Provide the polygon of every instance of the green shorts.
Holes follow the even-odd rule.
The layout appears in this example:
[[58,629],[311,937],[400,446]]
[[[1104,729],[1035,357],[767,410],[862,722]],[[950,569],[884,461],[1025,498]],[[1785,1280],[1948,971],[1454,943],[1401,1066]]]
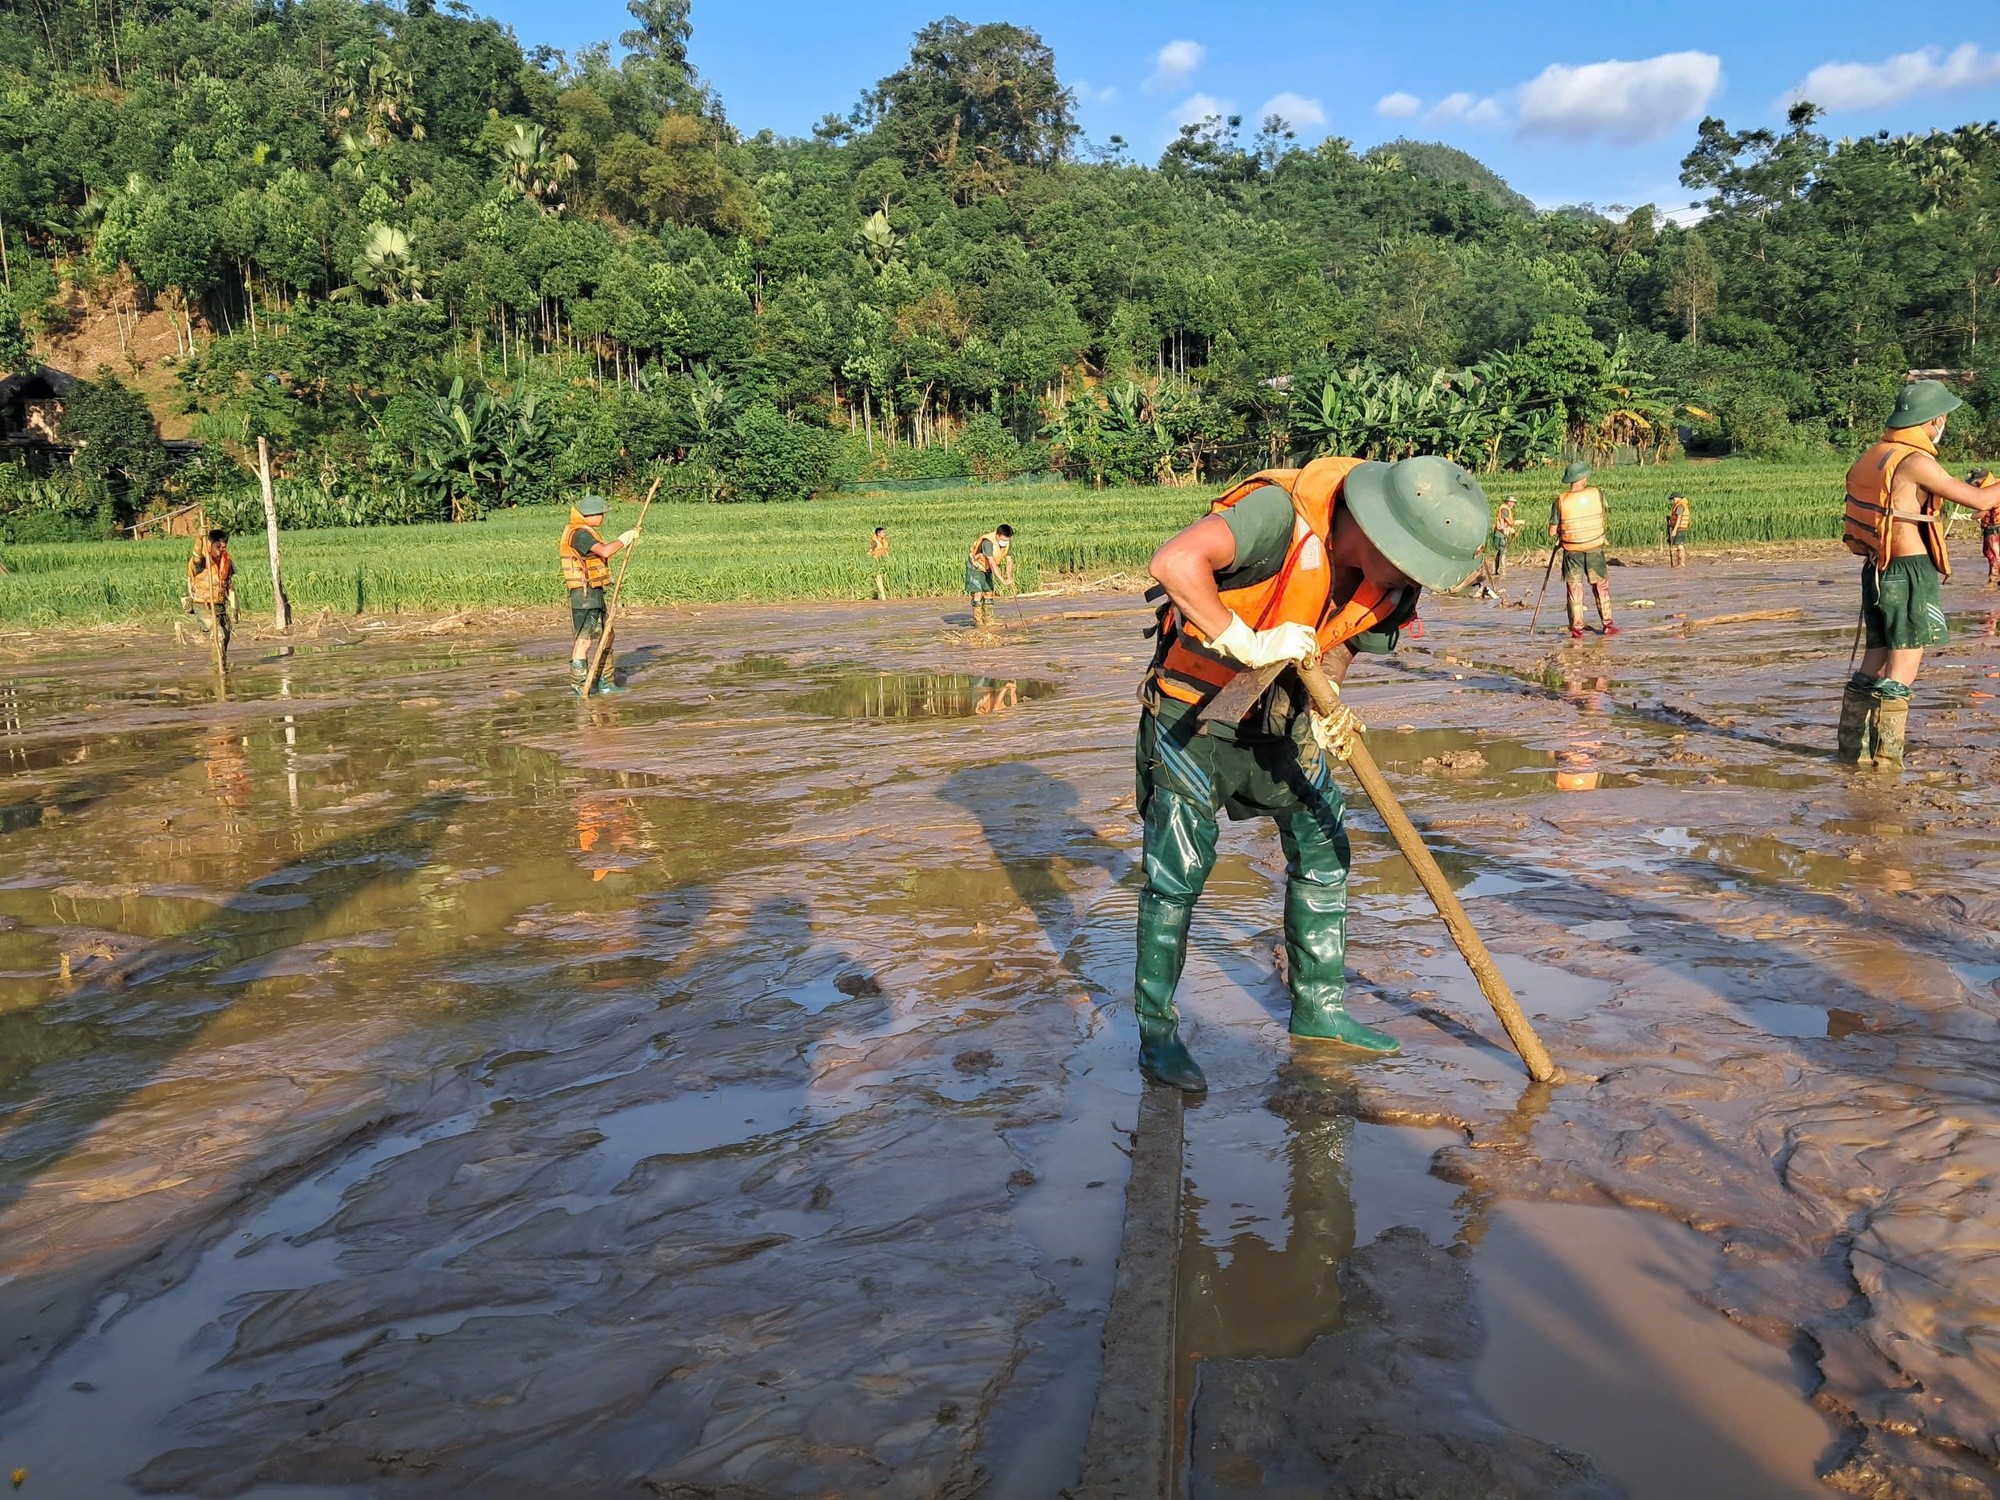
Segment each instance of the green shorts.
[[1950,638],[1942,604],[1940,575],[1927,555],[1896,557],[1880,572],[1869,562],[1862,570],[1862,608],[1866,644],[1870,649],[1911,650],[1946,644]]
[[996,591],[993,575],[968,562],[965,579],[965,591],[969,596]]
[[1667,542],[1670,547],[1680,547],[1685,546],[1688,533],[1684,528],[1680,530],[1670,530],[1667,537]]
[[598,635],[603,631],[606,615],[604,591],[601,587],[569,590],[569,600],[572,611],[573,633],[577,637]]
[[1564,551],[1562,565],[1562,576],[1566,584],[1574,578],[1602,581],[1609,581],[1604,549],[1600,549],[1579,552]]

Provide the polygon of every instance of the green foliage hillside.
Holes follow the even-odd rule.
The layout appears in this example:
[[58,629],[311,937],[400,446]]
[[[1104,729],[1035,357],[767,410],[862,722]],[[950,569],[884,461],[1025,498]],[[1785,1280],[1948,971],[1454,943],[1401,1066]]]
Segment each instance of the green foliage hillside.
[[[1715,451],[1811,456],[1855,445],[1910,367],[1961,371],[1977,410],[2000,416],[2000,378],[1982,367],[2000,264],[2000,133],[1976,126],[1930,137],[1827,142],[1809,105],[1778,132],[1702,122],[1684,176],[1711,213],[1684,229],[1643,208],[1622,219],[1529,212],[1489,171],[1449,148],[1407,143],[1359,157],[1340,139],[1304,149],[1278,122],[1247,140],[1235,119],[1192,124],[1151,167],[1081,141],[1054,55],[1031,30],[944,20],[923,28],[902,64],[802,140],[735,122],[697,72],[687,0],[632,0],[633,29],[572,57],[533,48],[465,8],[317,0],[40,0],[0,9],[0,231],[6,250],[0,346],[60,332],[81,306],[164,309],[182,330],[176,394],[201,434],[239,458],[268,435],[288,481],[318,487],[328,515],[439,520],[667,475],[670,496],[709,500],[792,498],[865,473],[1066,472],[1102,484],[1217,477],[1336,446],[1373,455],[1440,450],[1487,470],[1553,463],[1567,450],[1658,456],[1686,428]],[[74,514],[102,517],[160,502],[154,465],[134,455],[115,473],[56,476]],[[241,482],[212,464],[178,485]]]
[[1424,142],[1399,138],[1376,147],[1364,154],[1363,161],[1378,165],[1398,162],[1403,169],[1419,175],[1463,185],[1484,193],[1505,208],[1518,213],[1529,214],[1534,211],[1534,203],[1508,185],[1497,173],[1466,152],[1438,142]]

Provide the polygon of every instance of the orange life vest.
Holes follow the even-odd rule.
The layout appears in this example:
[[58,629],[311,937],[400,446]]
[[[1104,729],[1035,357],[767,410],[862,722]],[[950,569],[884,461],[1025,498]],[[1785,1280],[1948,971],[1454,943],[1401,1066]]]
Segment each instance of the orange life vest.
[[224,605],[233,579],[234,565],[225,543],[219,558],[209,558],[205,542],[196,551],[190,559],[188,570],[190,599],[197,604]]
[[[1295,516],[1292,540],[1283,565],[1269,580],[1220,592],[1221,602],[1255,631],[1290,622],[1316,629],[1324,652],[1378,625],[1394,613],[1403,600],[1404,589],[1386,590],[1364,583],[1351,600],[1334,610],[1331,604],[1332,572],[1327,548],[1345,477],[1366,460],[1325,456],[1302,468],[1264,470],[1242,481],[1212,503],[1209,514],[1221,514],[1264,485],[1276,485],[1290,495]],[[1161,618],[1162,647],[1151,676],[1160,693],[1190,704],[1201,705],[1221,690],[1243,668],[1211,650],[1195,627],[1169,603]]]
[[1670,530],[1684,530],[1691,524],[1691,504],[1684,498],[1672,501],[1670,505],[1668,524]]
[[1885,431],[1884,438],[1857,460],[1846,475],[1843,541],[1849,551],[1884,569],[1890,563],[1892,530],[1898,519],[1919,525],[1926,551],[1943,579],[1951,577],[1941,522],[1944,501],[1920,488],[1917,511],[1894,510],[1891,503],[1897,471],[1912,454],[1923,453],[1936,456],[1936,446],[1920,427]]
[[582,514],[573,506],[559,544],[559,559],[564,583],[571,591],[603,587],[610,581],[610,571],[606,560],[590,553],[579,552],[572,540],[578,530],[593,529]]
[[1601,492],[1593,486],[1581,490],[1563,493],[1556,501],[1556,519],[1561,546],[1567,552],[1585,552],[1603,549],[1607,543],[1605,506]]

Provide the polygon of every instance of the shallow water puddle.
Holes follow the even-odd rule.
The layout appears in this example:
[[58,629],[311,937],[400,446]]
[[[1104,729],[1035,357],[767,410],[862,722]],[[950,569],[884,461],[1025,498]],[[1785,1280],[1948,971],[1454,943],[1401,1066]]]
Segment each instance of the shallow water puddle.
[[1474,1376],[1475,1389],[1506,1422],[1523,1432],[1586,1453],[1638,1500],[1684,1500],[1690,1496],[1824,1496],[1815,1468],[1840,1437],[1833,1423],[1806,1401],[1805,1378],[1785,1351],[1765,1343],[1694,1300],[1716,1275],[1721,1252],[1695,1232],[1647,1213],[1591,1207],[1502,1202],[1472,1261],[1487,1344]]
[[983,717],[1005,712],[1021,704],[1053,695],[1058,685],[1041,679],[912,672],[854,671],[794,696],[790,706],[802,712],[841,718],[884,719],[942,719]]
[[1462,1223],[1461,1189],[1428,1174],[1435,1151],[1462,1139],[1453,1131],[1377,1125],[1342,1116],[1290,1121],[1262,1108],[1191,1114],[1188,1121],[1178,1337],[1185,1374],[1204,1359],[1294,1355],[1340,1322],[1341,1296],[1336,1274],[1341,1261],[1389,1227],[1409,1224],[1443,1244],[1453,1238]]

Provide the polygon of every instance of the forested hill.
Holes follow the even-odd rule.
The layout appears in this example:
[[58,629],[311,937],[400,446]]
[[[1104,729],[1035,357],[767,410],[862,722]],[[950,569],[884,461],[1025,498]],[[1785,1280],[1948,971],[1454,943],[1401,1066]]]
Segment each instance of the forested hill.
[[[942,20],[919,32],[908,58],[856,103],[836,98],[811,139],[783,139],[732,119],[695,71],[687,0],[633,0],[634,29],[574,58],[534,48],[462,8],[323,0],[26,0],[0,9],[0,191],[7,298],[29,338],[48,340],[87,308],[167,308],[183,328],[176,395],[212,441],[271,436],[293,474],[320,474],[328,493],[459,512],[572,484],[615,485],[676,454],[675,484],[709,498],[804,493],[854,469],[997,473],[1055,463],[1099,479],[1212,475],[1315,449],[1451,452],[1485,467],[1547,463],[1563,446],[1656,450],[1684,425],[1719,446],[1760,454],[1852,444],[1910,367],[1971,371],[1974,406],[2000,417],[2000,380],[1982,362],[2000,279],[2000,134],[1983,125],[1927,137],[1827,142],[1806,105],[1782,132],[1736,132],[1711,119],[1689,143],[1685,182],[1711,212],[1686,229],[1645,208],[1620,216],[1531,212],[1469,157],[1416,143],[1359,157],[1339,139],[1304,149],[1279,122],[1212,121],[1186,130],[1154,165],[1080,137],[1052,53],[1031,30]],[[0,312],[0,368],[23,363],[22,333]]]

